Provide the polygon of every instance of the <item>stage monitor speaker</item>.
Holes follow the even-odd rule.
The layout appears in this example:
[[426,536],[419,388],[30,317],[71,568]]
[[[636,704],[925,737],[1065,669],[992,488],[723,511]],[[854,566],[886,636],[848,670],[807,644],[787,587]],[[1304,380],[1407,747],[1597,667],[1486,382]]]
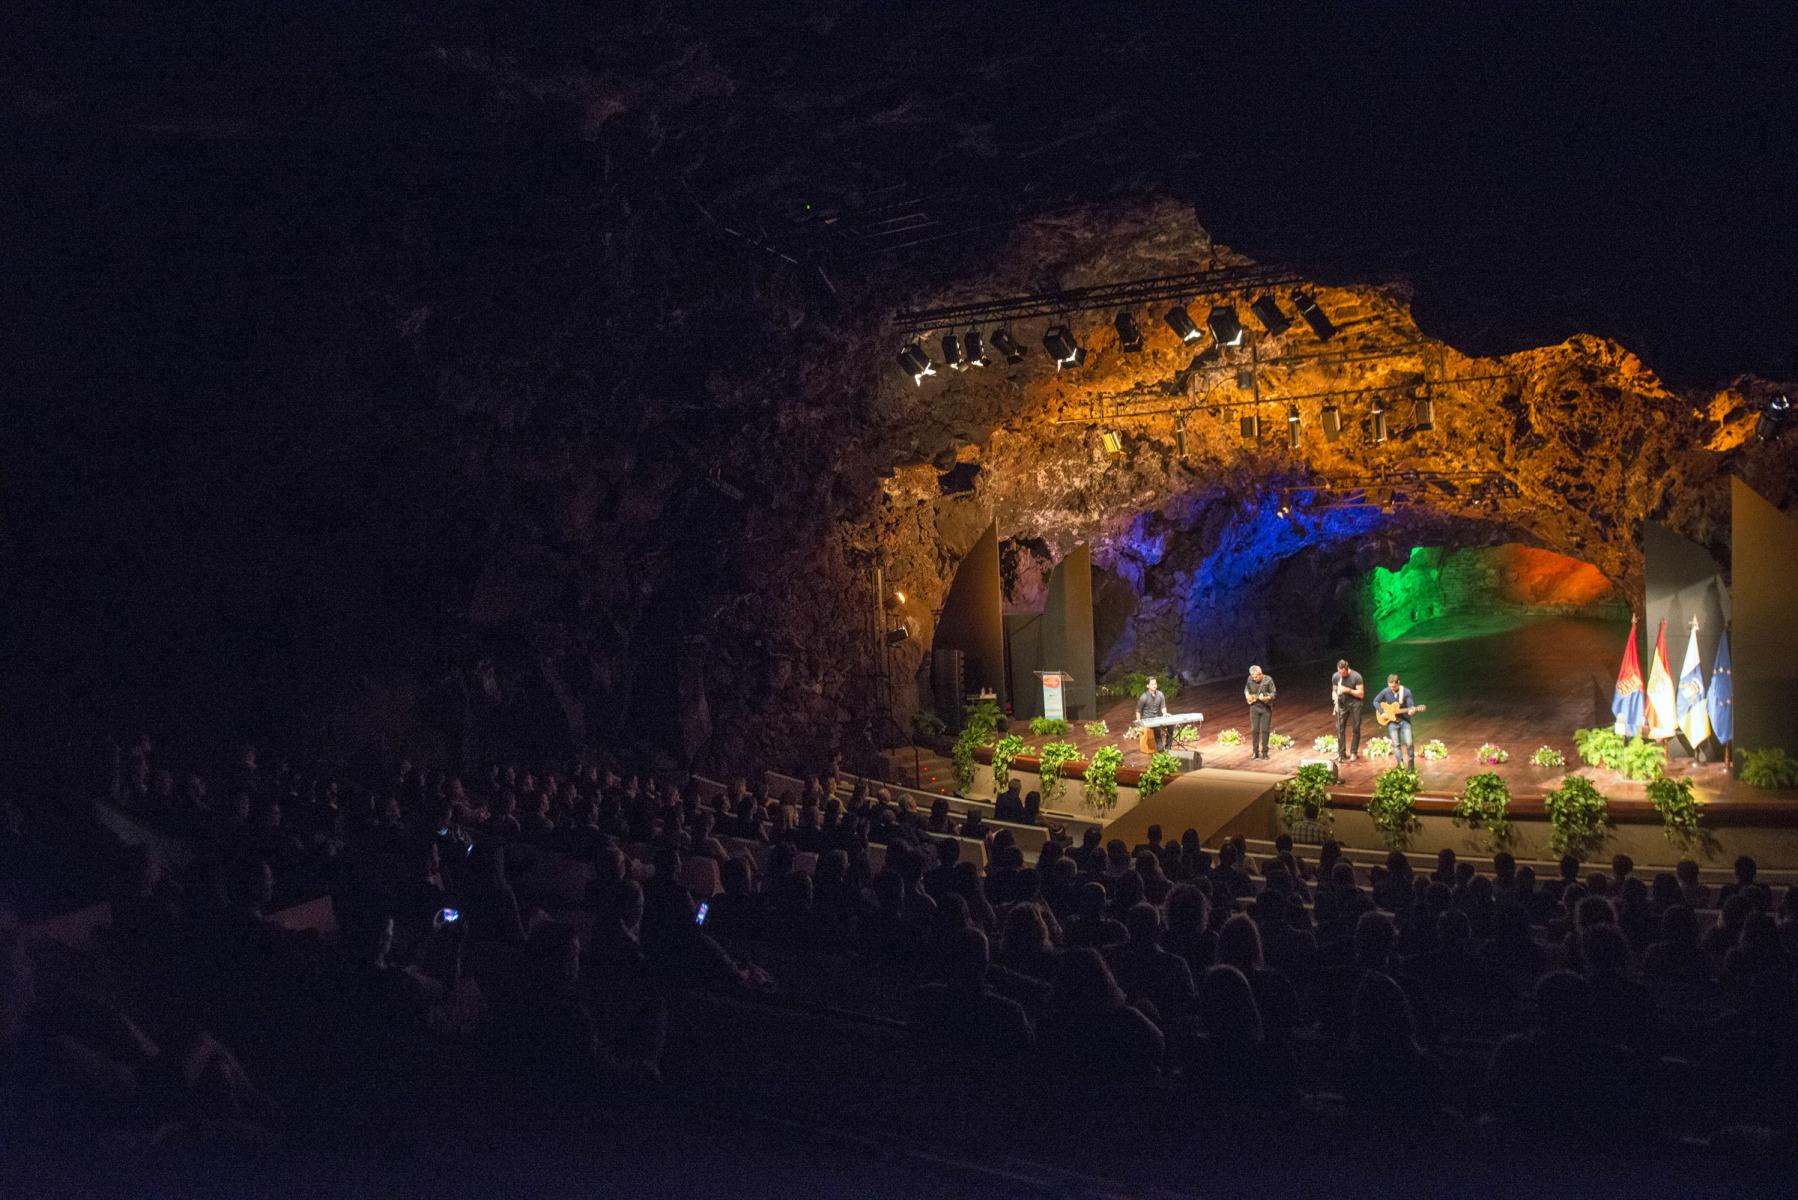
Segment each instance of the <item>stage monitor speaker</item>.
[[1301,768],[1316,765],[1322,766],[1328,769],[1333,782],[1340,782],[1341,777],[1336,760],[1332,757],[1308,757],[1301,760]]
[[1174,749],[1171,754],[1180,762],[1182,772],[1194,771],[1202,767],[1202,753],[1196,750],[1184,749]]
[[963,698],[965,694],[964,654],[960,649],[941,649],[933,652],[931,658],[931,687],[935,711],[943,720],[950,731],[959,732],[963,723]]

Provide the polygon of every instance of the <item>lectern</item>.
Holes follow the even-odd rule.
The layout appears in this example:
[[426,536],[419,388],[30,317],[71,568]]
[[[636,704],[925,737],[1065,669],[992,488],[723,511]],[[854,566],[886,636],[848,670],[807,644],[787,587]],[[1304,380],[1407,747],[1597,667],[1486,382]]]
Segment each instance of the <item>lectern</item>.
[[1066,720],[1065,691],[1066,685],[1074,681],[1072,676],[1060,671],[1039,671],[1034,672],[1041,681],[1044,717],[1048,719],[1057,720]]

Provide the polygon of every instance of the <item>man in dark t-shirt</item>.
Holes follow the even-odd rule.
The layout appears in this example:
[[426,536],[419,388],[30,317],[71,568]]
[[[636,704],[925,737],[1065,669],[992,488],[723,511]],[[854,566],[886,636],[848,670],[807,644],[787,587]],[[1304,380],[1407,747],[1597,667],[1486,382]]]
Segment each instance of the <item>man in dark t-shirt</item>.
[[[1146,681],[1146,689],[1138,698],[1136,708],[1138,721],[1162,717],[1167,713],[1166,696],[1159,690],[1157,678],[1151,677]],[[1171,725],[1154,729],[1157,748],[1164,751],[1171,748],[1174,729]]]
[[1351,668],[1346,659],[1339,660],[1331,677],[1333,708],[1336,717],[1337,755],[1340,762],[1358,757],[1361,735],[1362,710],[1365,697],[1365,686],[1363,676]]

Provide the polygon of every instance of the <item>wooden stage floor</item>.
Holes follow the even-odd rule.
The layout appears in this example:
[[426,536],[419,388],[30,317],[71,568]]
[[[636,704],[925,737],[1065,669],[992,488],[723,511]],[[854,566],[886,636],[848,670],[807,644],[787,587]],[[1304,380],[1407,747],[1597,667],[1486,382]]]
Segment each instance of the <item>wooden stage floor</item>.
[[[1467,775],[1489,768],[1505,776],[1517,797],[1550,791],[1569,770],[1582,769],[1572,739],[1574,729],[1612,722],[1609,704],[1628,624],[1576,618],[1495,616],[1487,619],[1447,618],[1417,626],[1402,638],[1368,652],[1345,655],[1367,680],[1369,701],[1395,671],[1429,709],[1413,718],[1418,746],[1435,737],[1447,744],[1448,758],[1432,763],[1417,759],[1426,792],[1458,793]],[[1334,731],[1328,680],[1337,656],[1295,664],[1262,664],[1278,685],[1273,730],[1293,736],[1295,745],[1264,762],[1249,758],[1247,712],[1241,693],[1243,677],[1186,687],[1170,704],[1171,710],[1204,712],[1198,747],[1205,766],[1288,777],[1305,758],[1317,757],[1312,739]],[[1791,804],[1793,795],[1761,791],[1733,780],[1721,764],[1699,765],[1687,758],[1672,759],[1667,774],[1692,777],[1702,799]],[[1122,737],[1134,714],[1134,698],[1102,698],[1099,713],[1112,727],[1109,737],[1087,735],[1077,720],[1069,737],[1086,754],[1105,744],[1121,745],[1127,767],[1147,762],[1134,740]],[[1345,786],[1371,788],[1373,779],[1391,760],[1371,760],[1364,756],[1342,768]],[[1587,768],[1586,772],[1613,798],[1641,798],[1643,787],[1611,772]],[[922,788],[946,792],[953,774],[945,757],[925,755]],[[1502,747],[1511,755],[1506,763],[1487,768],[1475,763],[1475,751],[1486,741]],[[1528,757],[1544,744],[1562,752],[1567,768],[1533,768]],[[1362,744],[1381,733],[1368,704],[1363,720]],[[1245,738],[1238,748],[1219,745],[1218,734],[1235,727]],[[1013,724],[1034,746],[1048,739],[1031,738],[1021,722]]]

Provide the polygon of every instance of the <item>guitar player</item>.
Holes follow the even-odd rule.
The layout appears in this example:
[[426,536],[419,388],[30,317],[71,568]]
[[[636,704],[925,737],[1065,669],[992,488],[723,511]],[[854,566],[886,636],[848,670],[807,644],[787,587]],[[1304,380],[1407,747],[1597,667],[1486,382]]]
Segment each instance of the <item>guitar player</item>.
[[1393,750],[1395,764],[1415,770],[1415,747],[1410,714],[1421,710],[1411,690],[1403,685],[1398,674],[1389,674],[1386,687],[1373,698],[1376,712],[1392,711],[1393,715],[1389,723],[1383,722]]

